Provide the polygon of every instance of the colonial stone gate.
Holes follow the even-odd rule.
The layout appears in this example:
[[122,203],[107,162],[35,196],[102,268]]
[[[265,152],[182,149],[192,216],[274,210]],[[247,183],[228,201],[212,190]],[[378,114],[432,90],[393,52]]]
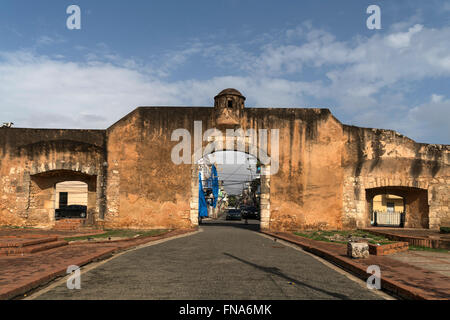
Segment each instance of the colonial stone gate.
[[[269,229],[270,221],[270,164],[266,165],[262,164],[261,168],[260,181],[261,185],[260,206],[260,227],[263,229]],[[192,165],[191,188],[190,215],[190,219],[193,226],[198,225],[198,214],[199,201],[198,197],[199,185],[199,165],[194,164]],[[216,150],[219,151],[235,151],[237,150],[231,149]],[[258,157],[252,154],[250,154],[256,158]]]
[[[193,182],[195,170],[190,160],[176,164],[172,160],[173,149],[180,144],[180,139],[174,139],[173,133],[180,128],[191,137],[187,159],[212,142],[203,134],[214,128],[225,134],[227,129],[258,130],[268,130],[268,156],[275,158],[271,151],[278,151],[277,170],[271,164],[270,171],[277,171],[267,176],[262,187],[266,189],[262,227],[274,230],[286,230],[304,228],[324,228],[333,229],[363,227],[371,225],[367,198],[376,187],[403,188],[405,197],[413,197],[416,189],[421,189],[420,205],[410,207],[411,217],[422,217],[419,224],[412,218],[410,226],[436,228],[449,222],[450,146],[421,144],[390,130],[362,128],[345,125],[335,118],[328,109],[274,108],[245,108],[245,97],[236,89],[227,89],[216,95],[214,107],[140,107],[105,130],[54,130],[7,128],[0,128],[0,225],[53,227],[52,215],[41,202],[34,207],[29,205],[33,197],[32,177],[36,174],[51,177],[59,182],[71,180],[74,174],[83,174],[90,182],[90,220],[110,228],[177,228],[190,227],[195,224],[196,209],[193,192],[198,192]],[[271,132],[279,132],[276,149],[271,141]],[[196,140],[198,127],[203,135]]]

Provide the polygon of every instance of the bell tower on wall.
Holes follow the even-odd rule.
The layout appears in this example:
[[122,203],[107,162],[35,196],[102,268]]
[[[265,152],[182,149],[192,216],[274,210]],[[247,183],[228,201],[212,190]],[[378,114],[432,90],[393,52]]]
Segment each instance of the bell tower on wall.
[[243,114],[243,110],[245,106],[245,102],[246,98],[237,90],[232,88],[229,88],[222,91],[214,98],[215,100],[214,106],[216,118],[216,125],[239,125],[240,121],[239,120]]

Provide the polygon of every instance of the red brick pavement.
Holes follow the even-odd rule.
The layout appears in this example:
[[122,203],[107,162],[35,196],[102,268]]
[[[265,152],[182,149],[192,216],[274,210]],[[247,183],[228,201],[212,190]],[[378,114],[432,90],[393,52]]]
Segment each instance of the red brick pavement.
[[450,234],[442,234],[435,230],[423,229],[409,229],[389,228],[372,227],[370,228],[362,229],[377,235],[381,235],[395,241],[405,241],[409,243],[409,245],[425,247],[432,248],[438,248],[450,250]]
[[371,227],[363,229],[370,232],[376,232],[380,233],[393,234],[401,236],[421,237],[425,238],[430,237],[438,237],[441,239],[450,240],[450,234],[441,233],[437,230],[427,229],[405,228],[399,228],[379,227]]
[[0,227],[0,239],[13,238],[36,238],[56,236],[63,238],[66,237],[75,237],[80,236],[93,235],[106,232],[102,230],[69,231],[57,230],[47,230],[28,228],[14,228]]
[[66,275],[67,268],[71,265],[75,265],[80,267],[96,260],[100,260],[109,257],[114,253],[150,242],[183,234],[195,231],[193,228],[186,230],[174,230],[161,235],[156,236],[144,237],[126,240],[95,243],[72,244],[67,246],[53,249],[43,252],[22,256],[10,256],[0,257],[0,300],[11,299],[24,294],[42,285],[44,285],[58,277]]
[[376,256],[370,255],[369,259],[352,259],[346,256],[346,245],[317,241],[298,236],[291,233],[273,232],[262,232],[298,245],[305,250],[321,257],[343,268],[364,280],[368,279],[369,275],[366,271],[368,266],[373,265],[379,265],[381,272],[381,284],[383,289],[405,299],[450,300],[450,278],[443,275],[395,260],[385,256]]

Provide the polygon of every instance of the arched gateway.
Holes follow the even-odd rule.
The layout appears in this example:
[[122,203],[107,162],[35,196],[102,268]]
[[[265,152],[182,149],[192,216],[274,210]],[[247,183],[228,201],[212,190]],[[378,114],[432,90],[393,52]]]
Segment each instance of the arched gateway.
[[28,225],[50,227],[54,225],[52,190],[42,193],[43,188],[54,188],[54,182],[70,181],[79,176],[89,184],[88,223],[104,225],[109,228],[181,228],[194,226],[197,206],[193,193],[198,192],[196,160],[213,150],[236,150],[255,155],[265,163],[261,205],[263,210],[261,228],[275,230],[284,230],[306,228],[324,228],[333,229],[363,227],[373,225],[373,198],[386,190],[395,194],[399,191],[406,202],[406,226],[436,228],[450,223],[449,201],[450,195],[450,145],[431,145],[418,143],[393,131],[355,127],[342,124],[326,109],[278,108],[245,108],[245,97],[236,89],[225,89],[215,97],[214,107],[139,107],[106,130],[54,130],[7,128],[0,128],[0,191],[0,225]]

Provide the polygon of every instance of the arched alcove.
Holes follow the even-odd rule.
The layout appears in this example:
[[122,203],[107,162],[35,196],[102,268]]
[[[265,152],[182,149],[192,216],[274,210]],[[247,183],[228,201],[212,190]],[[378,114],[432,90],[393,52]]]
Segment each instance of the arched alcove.
[[[80,210],[79,218],[93,219],[98,210],[97,199],[97,176],[90,175],[76,171],[66,170],[52,170],[30,176],[30,192],[28,200],[28,224],[31,226],[52,226],[57,218],[55,210],[60,209],[60,204],[85,206],[85,210]],[[60,197],[63,192],[63,197],[67,196],[67,203]],[[85,212],[85,216],[81,218],[81,212]]]
[[394,186],[381,187],[366,189],[367,216],[371,225],[413,228],[428,228],[429,224],[429,217],[428,194],[427,190],[413,187]]

